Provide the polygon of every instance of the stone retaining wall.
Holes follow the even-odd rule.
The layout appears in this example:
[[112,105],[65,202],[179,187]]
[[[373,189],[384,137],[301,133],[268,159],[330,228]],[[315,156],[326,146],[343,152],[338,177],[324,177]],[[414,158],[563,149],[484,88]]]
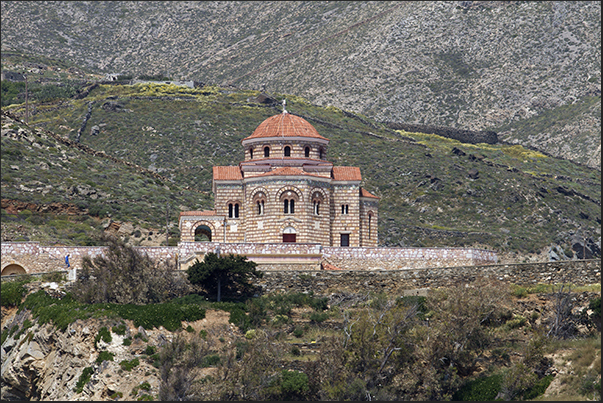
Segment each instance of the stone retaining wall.
[[492,251],[462,248],[373,248],[357,248],[323,247],[322,252],[325,261],[341,269],[354,270],[389,270],[434,267],[471,266],[485,264],[492,264],[497,262],[497,254]]
[[265,292],[313,292],[318,295],[327,295],[333,292],[342,292],[362,293],[371,291],[378,292],[382,291],[391,294],[408,295],[410,291],[425,292],[426,289],[469,284],[483,278],[519,285],[571,283],[577,285],[599,284],[601,280],[601,259],[591,260],[536,263],[504,264],[497,265],[395,270],[383,270],[363,271],[359,270],[321,271],[304,270],[294,271],[266,271],[262,279],[256,280],[255,284],[261,286]]

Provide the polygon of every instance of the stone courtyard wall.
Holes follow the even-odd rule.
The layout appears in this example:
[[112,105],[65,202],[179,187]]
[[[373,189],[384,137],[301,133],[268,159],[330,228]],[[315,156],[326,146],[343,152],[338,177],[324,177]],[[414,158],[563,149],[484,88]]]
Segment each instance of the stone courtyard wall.
[[[495,252],[470,249],[452,248],[326,248],[316,244],[229,244],[205,242],[181,243],[175,247],[137,247],[154,259],[175,259],[183,271],[196,258],[202,260],[205,253],[212,252],[242,254],[259,261],[258,268],[264,272],[263,278],[255,281],[266,292],[278,291],[307,292],[324,295],[333,292],[356,292],[381,291],[403,295],[422,293],[431,288],[470,284],[480,279],[486,279],[522,285],[570,283],[578,285],[597,284],[601,282],[601,259],[538,263],[494,264],[480,264],[475,262],[496,258]],[[57,247],[41,246],[36,242],[1,243],[2,269],[12,264],[21,265],[30,275],[65,270],[64,255],[69,254],[72,267],[81,267],[81,258],[86,255],[93,257],[103,253],[106,247]],[[323,262],[338,263],[342,266],[349,265],[355,269],[331,270],[319,270]],[[452,265],[424,267],[425,259],[432,264],[443,264],[447,261]],[[462,261],[471,261],[467,264],[459,265]],[[375,261],[384,267],[377,268]],[[406,263],[400,264],[404,258]]]

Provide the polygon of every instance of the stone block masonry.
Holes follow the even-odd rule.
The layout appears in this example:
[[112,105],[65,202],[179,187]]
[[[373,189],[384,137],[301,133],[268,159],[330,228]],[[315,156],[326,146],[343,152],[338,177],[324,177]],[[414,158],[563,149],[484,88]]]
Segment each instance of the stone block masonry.
[[[420,290],[457,285],[470,284],[481,278],[522,285],[571,283],[576,285],[597,284],[601,282],[601,259],[537,263],[496,264],[496,252],[482,250],[458,248],[354,248],[322,247],[317,244],[235,244],[212,242],[182,242],[174,247],[136,247],[154,259],[176,261],[182,273],[197,259],[202,260],[206,252],[242,254],[259,263],[258,268],[264,272],[264,277],[255,282],[267,292],[311,292],[323,295],[336,291],[365,292],[369,291],[408,294],[409,290]],[[83,256],[95,257],[103,253],[106,247],[61,247],[41,246],[35,242],[1,243],[1,255],[2,275],[11,274],[4,270],[19,267],[29,274],[65,271],[64,255],[69,254],[72,267],[80,268]],[[320,270],[327,262],[340,270]]]
[[428,290],[443,287],[470,285],[480,279],[487,279],[508,284],[524,285],[569,283],[579,285],[599,284],[601,280],[601,259],[591,260],[538,263],[526,263],[480,266],[467,266],[415,269],[379,270],[360,270],[322,271],[303,270],[279,271],[273,270],[264,272],[264,276],[254,283],[262,288],[264,293],[277,292],[312,292],[316,295],[328,296],[333,293],[347,292],[354,293],[384,292],[390,295],[424,295]]

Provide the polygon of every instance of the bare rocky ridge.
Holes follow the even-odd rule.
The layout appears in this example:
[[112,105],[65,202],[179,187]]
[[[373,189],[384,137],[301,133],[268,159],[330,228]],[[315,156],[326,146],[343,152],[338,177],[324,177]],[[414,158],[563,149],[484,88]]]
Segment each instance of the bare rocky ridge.
[[319,105],[329,104],[388,122],[441,126],[477,131],[492,130],[508,124],[534,118],[590,97],[595,97],[594,107],[556,123],[558,116],[554,114],[547,121],[556,128],[541,130],[537,134],[508,129],[498,135],[503,140],[533,146],[555,155],[600,168],[600,81],[601,7],[599,2],[517,2],[513,1],[393,2],[57,2],[47,3],[2,1],[2,46],[65,59],[105,73],[164,74],[180,79],[299,95]]

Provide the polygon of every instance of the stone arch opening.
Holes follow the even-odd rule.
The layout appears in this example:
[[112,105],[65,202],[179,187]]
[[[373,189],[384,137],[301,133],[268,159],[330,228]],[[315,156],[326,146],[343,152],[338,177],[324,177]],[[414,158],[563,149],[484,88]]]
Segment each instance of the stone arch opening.
[[212,240],[212,232],[210,227],[206,225],[201,225],[196,228],[195,227],[194,238],[195,242],[211,242]]
[[289,146],[285,146],[284,149],[284,156],[286,157],[290,157],[291,155],[291,147]]
[[27,274],[26,270],[20,265],[18,264],[13,263],[8,265],[3,269],[2,268],[1,276],[10,275],[20,275]]

